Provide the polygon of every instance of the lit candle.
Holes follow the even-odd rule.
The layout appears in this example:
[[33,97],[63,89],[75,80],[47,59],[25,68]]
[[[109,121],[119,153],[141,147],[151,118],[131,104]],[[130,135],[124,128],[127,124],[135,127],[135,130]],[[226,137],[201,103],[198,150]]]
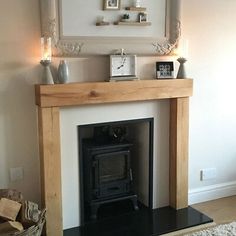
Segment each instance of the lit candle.
[[42,37],[41,40],[41,59],[40,63],[43,67],[44,69],[42,75],[42,83],[45,84],[54,84],[53,78],[50,70],[50,66],[52,57],[51,42],[51,38],[49,37]]
[[41,40],[41,60],[44,61],[51,61],[52,54],[51,45],[51,38],[49,37],[42,37]]

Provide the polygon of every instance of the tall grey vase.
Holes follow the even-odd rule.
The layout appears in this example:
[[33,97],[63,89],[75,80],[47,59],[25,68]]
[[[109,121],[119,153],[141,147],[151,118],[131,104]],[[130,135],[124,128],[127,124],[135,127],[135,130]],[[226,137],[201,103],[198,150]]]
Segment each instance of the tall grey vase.
[[58,82],[61,84],[67,83],[69,79],[69,71],[68,66],[66,60],[61,60],[59,65],[58,68]]

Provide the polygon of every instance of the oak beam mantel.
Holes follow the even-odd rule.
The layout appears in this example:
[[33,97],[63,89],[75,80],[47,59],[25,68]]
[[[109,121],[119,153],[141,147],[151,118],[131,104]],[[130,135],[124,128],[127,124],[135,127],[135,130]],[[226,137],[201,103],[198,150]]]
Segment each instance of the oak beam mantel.
[[54,107],[71,106],[91,104],[99,104],[121,102],[143,101],[161,99],[184,97],[192,96],[193,80],[191,79],[174,79],[170,80],[144,80],[134,81],[112,82],[77,83],[46,85],[36,85],[35,89],[36,93],[36,104],[41,107]]
[[176,209],[184,208],[188,206],[188,154],[189,110],[189,98],[193,92],[193,79],[173,79],[169,80],[149,80],[131,81],[115,82],[77,83],[49,85],[35,85],[36,104],[38,107],[39,148],[40,152],[42,196],[43,205],[47,208],[46,221],[46,228],[47,236],[63,236],[62,217],[61,169],[60,140],[60,107],[69,106],[77,106],[95,104],[115,103],[122,102],[133,102],[163,99],[170,99],[170,121],[169,158],[170,192],[169,197],[170,201],[170,205]]

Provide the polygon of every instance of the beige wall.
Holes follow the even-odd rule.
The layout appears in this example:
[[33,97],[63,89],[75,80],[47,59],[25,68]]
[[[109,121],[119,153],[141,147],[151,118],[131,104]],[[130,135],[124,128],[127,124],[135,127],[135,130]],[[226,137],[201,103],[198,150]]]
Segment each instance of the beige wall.
[[[22,191],[25,197],[32,200],[39,201],[40,197],[39,190],[39,167],[37,141],[37,120],[36,109],[34,103],[34,89],[33,84],[37,83],[40,73],[38,61],[39,61],[39,42],[40,32],[38,0],[5,0],[1,1],[0,14],[0,131],[0,188],[16,188]],[[23,181],[13,182],[9,182],[9,168],[24,167],[24,177]]]
[[[202,187],[209,187],[217,185],[221,187],[225,184],[230,183],[235,187],[236,174],[234,165],[236,154],[235,144],[236,136],[236,112],[234,98],[236,84],[235,75],[236,32],[234,28],[234,22],[236,22],[236,0],[183,0],[183,35],[189,39],[189,58],[187,63],[188,75],[194,79],[194,95],[191,100],[190,117],[190,153],[189,180],[190,190],[200,191]],[[0,131],[0,188],[11,187],[20,189],[28,199],[39,201],[40,186],[39,181],[39,166],[37,136],[37,119],[36,108],[34,104],[34,89],[33,84],[38,83],[42,68],[39,64],[39,44],[40,32],[38,0],[2,0],[0,10]],[[104,58],[70,59],[71,81],[91,81],[102,80],[109,75],[108,59]],[[153,66],[156,58],[139,58],[138,64],[139,68],[139,74],[143,77],[154,75]],[[204,182],[200,181],[200,169],[210,167],[217,167],[217,179]],[[24,180],[13,183],[9,181],[9,167],[24,167]]]
[[[183,36],[189,39],[189,59],[186,65],[187,67],[189,76],[194,78],[194,95],[191,99],[190,110],[190,147],[189,180],[190,192],[196,197],[192,198],[199,201],[219,197],[225,195],[236,194],[236,173],[235,169],[236,151],[235,143],[236,139],[236,119],[235,96],[236,81],[235,77],[236,33],[236,28],[234,27],[236,20],[236,0],[183,0]],[[217,178],[205,181],[200,181],[200,169],[215,167],[217,170]]]

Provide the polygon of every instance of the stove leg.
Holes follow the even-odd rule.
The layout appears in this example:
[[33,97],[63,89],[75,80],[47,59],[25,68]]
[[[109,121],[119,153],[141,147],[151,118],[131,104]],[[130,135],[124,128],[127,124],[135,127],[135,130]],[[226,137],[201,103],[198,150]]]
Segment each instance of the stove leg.
[[91,211],[90,219],[92,220],[96,220],[97,218],[97,213],[98,209],[100,206],[100,204],[95,204],[97,205],[93,205],[90,207]]
[[135,210],[139,210],[137,199],[137,196],[136,195],[131,198],[131,199]]

